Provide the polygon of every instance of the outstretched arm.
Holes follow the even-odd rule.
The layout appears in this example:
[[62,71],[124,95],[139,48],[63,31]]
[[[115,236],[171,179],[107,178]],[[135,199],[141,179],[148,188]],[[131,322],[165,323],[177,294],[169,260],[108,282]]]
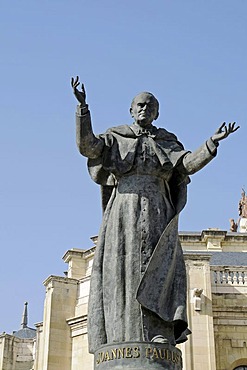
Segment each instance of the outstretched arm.
[[75,96],[79,103],[77,107],[76,118],[76,140],[78,148],[81,154],[89,158],[96,158],[100,155],[102,151],[104,146],[104,142],[95,136],[92,129],[91,118],[90,112],[86,103],[86,95],[85,88],[82,83],[80,92],[77,88],[80,84],[78,75],[75,80],[72,77],[71,81],[71,85]]
[[237,130],[238,130],[239,126],[235,127],[235,123],[229,123],[227,127],[225,122],[223,123],[213,136],[204,144],[199,148],[195,152],[189,153],[183,158],[183,165],[186,170],[187,174],[190,175],[200,170],[207,164],[216,156],[217,152],[217,148],[219,144],[219,141],[224,139]]

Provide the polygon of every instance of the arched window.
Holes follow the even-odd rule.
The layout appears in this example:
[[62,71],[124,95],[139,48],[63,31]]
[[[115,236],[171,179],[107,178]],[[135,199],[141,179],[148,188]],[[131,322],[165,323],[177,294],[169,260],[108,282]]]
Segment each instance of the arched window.
[[245,366],[239,366],[234,369],[235,370],[247,370],[247,365]]

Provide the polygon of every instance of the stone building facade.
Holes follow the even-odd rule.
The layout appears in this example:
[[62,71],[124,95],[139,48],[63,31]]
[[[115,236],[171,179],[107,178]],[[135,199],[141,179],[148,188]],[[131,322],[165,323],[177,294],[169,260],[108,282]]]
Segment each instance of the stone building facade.
[[9,334],[0,334],[0,370],[29,370],[33,369],[34,360],[35,342],[33,339],[21,339]]
[[[247,234],[234,232],[228,232],[216,229],[209,229],[201,232],[191,233],[179,233],[184,253],[187,271],[188,289],[188,314],[189,326],[192,332],[187,342],[179,346],[183,353],[183,370],[243,370],[247,368]],[[68,264],[67,276],[49,276],[44,283],[46,291],[43,322],[37,324],[36,350],[34,368],[36,370],[93,370],[93,356],[87,353],[87,306],[91,271],[95,246],[87,250],[73,249],[67,251],[63,257],[64,262]]]
[[21,326],[20,330],[15,331],[11,334],[4,333],[0,334],[0,370],[32,370],[34,365],[34,360],[36,349],[35,350],[36,340],[36,330],[27,326],[28,321],[27,312],[27,302],[24,303],[24,309]]
[[[209,229],[201,232],[189,232],[179,233],[184,253],[187,272],[188,290],[188,315],[189,327],[192,332],[187,342],[180,345],[183,355],[183,370],[247,370],[247,233],[229,232],[216,229]],[[64,276],[50,276],[43,282],[46,290],[43,321],[36,325],[36,330],[27,327],[27,320],[23,315],[22,329],[10,335],[5,333],[0,335],[0,370],[93,370],[93,356],[88,353],[87,342],[87,308],[91,271],[95,249],[95,245],[87,250],[75,249],[68,250],[63,257],[64,262],[69,266]],[[98,238],[92,238],[95,244]]]

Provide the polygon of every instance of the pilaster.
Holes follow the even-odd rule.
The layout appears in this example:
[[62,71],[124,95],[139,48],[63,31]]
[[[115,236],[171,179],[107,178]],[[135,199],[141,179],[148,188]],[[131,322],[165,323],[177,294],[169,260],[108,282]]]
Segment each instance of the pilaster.
[[37,370],[67,370],[71,368],[72,346],[70,331],[70,329],[66,321],[70,317],[74,316],[77,294],[78,279],[53,276],[49,276],[45,281],[44,284],[46,288],[46,295],[44,308],[43,331],[42,335],[40,339],[43,339],[39,346],[42,346],[43,358],[42,363],[38,364]]
[[189,328],[192,332],[192,334],[188,336],[188,341],[181,345],[181,349],[183,353],[184,370],[216,370],[214,342],[214,333],[212,311],[212,298],[210,272],[210,254],[206,253],[201,254],[189,253],[185,253],[185,260],[187,272],[188,296],[188,316]]

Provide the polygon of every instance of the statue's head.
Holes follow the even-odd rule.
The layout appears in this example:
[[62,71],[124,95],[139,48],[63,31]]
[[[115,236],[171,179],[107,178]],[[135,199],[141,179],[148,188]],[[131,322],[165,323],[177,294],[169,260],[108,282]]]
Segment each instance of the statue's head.
[[140,126],[144,127],[150,125],[153,121],[157,119],[159,115],[159,103],[157,99],[156,99],[154,95],[148,92],[143,92],[139,94],[132,100],[130,111],[131,115]]

